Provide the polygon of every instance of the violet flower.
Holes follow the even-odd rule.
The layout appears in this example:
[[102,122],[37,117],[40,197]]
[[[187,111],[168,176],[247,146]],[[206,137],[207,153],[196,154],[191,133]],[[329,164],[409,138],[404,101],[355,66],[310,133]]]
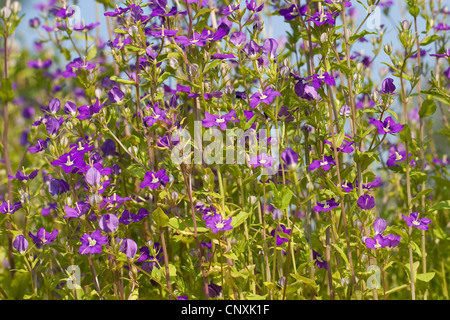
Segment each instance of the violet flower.
[[137,214],[132,213],[127,210],[124,210],[120,218],[119,217],[119,222],[125,225],[128,225],[133,222],[138,222],[144,219],[148,214],[148,213],[147,209],[143,208],[140,208],[137,213]]
[[108,233],[112,233],[116,231],[118,229],[119,225],[119,219],[113,214],[104,214],[99,220],[99,226],[104,232]]
[[137,252],[137,245],[135,241],[131,239],[127,238],[128,239],[123,239],[120,243],[120,252],[122,252],[126,254],[127,258],[132,259],[134,258]]
[[373,239],[371,238],[366,238],[365,241],[367,248],[372,249],[377,249],[386,247],[390,245],[390,240],[386,238],[382,235],[381,234],[377,234]]
[[259,166],[262,166],[266,168],[270,168],[272,167],[274,158],[269,156],[265,153],[262,154],[257,156],[250,159],[249,162],[250,165],[253,165],[254,169],[255,168]]
[[49,244],[53,242],[56,238],[58,234],[58,230],[54,229],[51,234],[44,229],[46,228],[43,227],[37,231],[35,236],[30,230],[29,235],[33,241],[37,248],[41,249],[42,248],[44,244]]
[[391,78],[387,78],[383,80],[382,85],[382,89],[378,91],[383,94],[387,94],[390,95],[394,94],[396,87],[393,82],[394,80]]
[[219,115],[212,115],[207,112],[205,112],[205,119],[202,120],[202,126],[209,128],[215,126],[219,126],[221,130],[226,130],[227,126],[227,123],[231,121],[237,122],[240,120],[236,119],[236,115],[235,110],[231,109],[227,114],[221,116]]
[[29,244],[26,238],[22,235],[17,235],[19,236],[16,236],[13,242],[13,247],[22,254],[28,249]]
[[3,202],[0,206],[0,212],[3,214],[14,214],[18,209],[22,208],[22,206],[21,202],[18,202],[14,203],[11,207],[11,205],[9,201],[3,201]]
[[357,203],[360,208],[364,210],[369,210],[375,207],[375,198],[369,195],[363,195],[359,197]]
[[312,171],[318,168],[322,168],[324,171],[328,171],[330,169],[331,165],[335,165],[336,164],[332,156],[324,156],[324,159],[322,160],[313,160],[311,164],[309,165],[309,169]]
[[[282,235],[279,234],[282,233],[287,235],[291,235],[291,229],[287,229],[285,225],[281,224],[280,225],[277,229],[277,232],[276,245],[279,246],[284,242],[288,242],[289,240]],[[275,229],[271,231],[271,236],[274,237],[275,235]]]
[[66,154],[61,155],[58,159],[51,162],[52,165],[57,166],[61,166],[65,173],[71,173],[74,169],[75,168],[83,167],[85,164],[82,154],[78,154],[72,155],[70,153],[66,153]]
[[419,219],[418,216],[418,212],[412,212],[409,217],[402,215],[403,218],[406,222],[409,227],[414,227],[423,230],[428,230],[429,226],[427,225],[431,223],[431,221],[429,218],[425,218]]
[[139,188],[143,188],[150,187],[151,191],[157,188],[163,183],[165,184],[169,182],[169,178],[166,174],[166,169],[162,169],[157,172],[147,172],[145,173],[144,182],[143,180]]
[[280,92],[275,91],[271,88],[268,88],[266,91],[262,92],[261,91],[253,94],[250,98],[250,107],[253,108],[257,107],[260,103],[271,104],[274,100],[276,95],[277,96],[281,96]]
[[84,215],[90,210],[91,206],[89,203],[83,202],[77,202],[75,208],[72,208],[67,205],[65,207],[65,212],[67,214],[62,217],[64,218],[79,218]]
[[335,202],[335,200],[334,198],[330,198],[332,199],[326,201],[325,204],[319,203],[313,208],[315,212],[321,212],[321,211],[325,212],[330,211],[339,206],[339,204]]
[[282,159],[288,167],[293,168],[294,168],[297,166],[298,162],[298,154],[293,150],[289,148],[287,148],[281,153],[281,157]]
[[373,229],[374,227],[375,234],[380,234],[384,232],[387,226],[387,224],[385,220],[381,218],[376,218],[373,224]]
[[315,265],[319,268],[326,269],[327,271],[327,263],[326,261],[322,259],[322,257],[319,253],[314,250],[313,251],[313,258],[315,261]]
[[388,117],[383,121],[377,120],[373,118],[370,118],[369,123],[374,125],[377,127],[379,135],[380,134],[393,134],[402,131],[404,126],[403,125],[399,123],[398,124],[391,118],[393,117]]
[[33,171],[28,175],[27,175],[21,172],[22,171],[17,171],[16,175],[14,176],[8,175],[8,178],[11,179],[16,179],[22,181],[26,181],[31,180],[35,178],[39,172],[39,169]]
[[206,221],[206,227],[211,229],[213,233],[217,233],[220,231],[228,231],[234,228],[232,226],[231,224],[232,218],[224,219],[222,215],[220,214],[214,214],[213,216],[209,217]]
[[108,240],[106,236],[102,236],[100,230],[97,229],[89,235],[90,234],[85,234],[80,238],[81,244],[80,248],[79,249],[79,253],[83,255],[88,254],[97,254],[101,253],[102,249],[102,245],[107,244]]

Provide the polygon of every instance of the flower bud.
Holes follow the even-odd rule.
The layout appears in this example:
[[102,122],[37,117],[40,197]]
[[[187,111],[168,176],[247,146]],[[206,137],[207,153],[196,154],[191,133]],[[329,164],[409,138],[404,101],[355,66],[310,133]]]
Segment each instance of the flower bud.
[[172,68],[177,69],[179,67],[179,63],[177,59],[172,57],[172,58],[169,59],[169,64]]
[[21,3],[18,1],[14,1],[11,6],[12,11],[17,14],[17,13],[21,11]]
[[11,9],[8,7],[7,6],[3,7],[0,11],[0,15],[5,18],[3,19],[8,19],[10,17],[11,13]]
[[196,64],[190,64],[192,65],[188,65],[187,69],[187,73],[191,76],[195,77],[197,75],[199,68],[200,67]]
[[405,20],[403,20],[402,23],[402,27],[404,31],[408,31],[410,27],[410,25],[409,21]]
[[278,209],[274,209],[273,213],[272,211],[272,216],[273,220],[278,221],[276,220],[281,220],[283,218],[283,214],[282,210]]

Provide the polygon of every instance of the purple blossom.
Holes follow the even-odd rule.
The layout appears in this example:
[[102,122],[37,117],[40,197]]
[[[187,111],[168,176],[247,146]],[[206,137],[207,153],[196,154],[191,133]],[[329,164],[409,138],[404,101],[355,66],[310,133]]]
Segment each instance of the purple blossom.
[[124,94],[120,89],[115,86],[108,92],[108,96],[109,100],[113,103],[121,103],[124,98]]
[[398,124],[391,118],[393,117],[388,117],[383,121],[377,120],[373,118],[370,118],[369,123],[375,125],[375,127],[377,127],[379,135],[380,134],[389,134],[387,133],[393,134],[402,131],[404,126],[403,125],[399,123]]
[[308,81],[312,76],[312,81],[311,83],[313,87],[317,89],[321,87],[322,83],[323,83],[327,84],[331,86],[335,86],[335,81],[334,77],[326,72],[322,74],[314,74],[310,77],[308,77],[304,80]]
[[120,252],[124,252],[126,254],[127,258],[132,259],[134,258],[137,252],[137,245],[135,241],[131,239],[128,238],[126,239],[121,240],[120,245]]
[[88,254],[97,254],[101,253],[102,249],[102,245],[107,244],[108,240],[106,236],[102,236],[100,230],[97,229],[89,235],[90,234],[85,234],[80,238],[81,244],[80,248],[79,249],[79,253],[83,255]]
[[390,245],[390,240],[386,238],[382,235],[381,234],[377,234],[373,239],[371,238],[366,238],[365,241],[366,246],[370,249],[375,249],[382,248],[386,247]]
[[49,185],[48,189],[50,194],[54,197],[56,197],[60,195],[69,191],[70,189],[68,184],[66,181],[57,179],[52,179],[49,184]]
[[119,217],[119,222],[125,225],[128,225],[133,222],[138,222],[144,219],[148,214],[148,213],[147,209],[143,208],[140,208],[137,213],[138,214],[134,214],[128,211],[129,210],[124,210],[120,218]]
[[162,169],[157,172],[146,172],[144,179],[139,187],[142,188],[150,187],[151,191],[157,188],[163,183],[165,184],[169,182],[169,178],[166,174],[166,169]]
[[325,212],[330,211],[339,206],[339,204],[335,202],[335,200],[334,198],[330,198],[332,199],[326,201],[324,204],[320,203],[316,203],[318,204],[313,208],[315,212],[321,212],[321,211]]
[[61,155],[58,159],[51,162],[52,165],[57,166],[61,166],[65,173],[69,173],[73,172],[74,169],[82,167],[86,164],[85,163],[83,159],[83,154],[77,154],[73,155],[69,153],[68,153]]
[[21,202],[18,202],[14,203],[11,207],[11,205],[9,201],[3,201],[3,202],[0,206],[0,212],[3,214],[14,214],[18,209],[22,208],[22,206]]
[[31,180],[35,178],[39,172],[39,169],[33,171],[28,175],[27,175],[21,172],[22,171],[17,171],[16,175],[14,176],[8,175],[8,178],[11,179],[16,179],[22,181],[26,181]]
[[80,120],[89,119],[100,111],[103,107],[105,103],[101,104],[100,103],[98,97],[94,105],[89,106],[87,105],[80,106],[78,109],[79,114],[78,119]]
[[406,222],[409,227],[414,227],[423,230],[428,230],[429,226],[427,225],[431,223],[431,221],[429,218],[425,218],[419,219],[418,216],[418,212],[412,212],[409,217],[402,215],[403,218]]
[[56,238],[58,234],[58,230],[54,229],[51,234],[44,229],[46,228],[43,227],[37,231],[35,236],[30,230],[29,235],[33,241],[37,248],[41,249],[42,248],[44,244],[49,244],[53,242]]
[[325,171],[327,171],[330,169],[331,165],[335,165],[336,164],[332,156],[324,156],[324,159],[322,160],[313,160],[311,164],[309,165],[309,169],[312,171],[320,167],[321,168]]
[[254,93],[250,98],[250,107],[253,108],[257,107],[260,103],[271,104],[274,100],[276,95],[277,96],[281,96],[280,92],[275,91],[271,88],[270,88],[266,90],[267,91]]
[[390,94],[388,95],[394,94],[396,87],[393,82],[394,80],[391,78],[387,78],[383,80],[382,84],[382,88],[379,92],[383,94]]
[[89,203],[83,202],[77,202],[75,208],[71,208],[70,206],[66,205],[65,208],[65,212],[67,214],[62,217],[66,218],[79,218],[84,215],[90,210],[91,206]]
[[206,227],[211,228],[213,233],[216,233],[220,231],[228,231],[234,228],[232,226],[231,224],[232,218],[224,219],[222,215],[220,214],[214,214],[213,216],[209,217],[206,221]]
[[99,222],[99,226],[104,232],[108,233],[112,233],[116,231],[119,226],[119,219],[113,214],[105,214],[100,218]]
[[22,235],[17,235],[19,236],[16,236],[13,242],[13,247],[22,254],[28,249],[29,244],[26,238]]
[[39,69],[46,69],[50,68],[52,64],[52,60],[50,59],[48,59],[44,61],[40,60],[30,61],[29,60],[28,65],[30,68]]
[[289,167],[294,168],[297,166],[298,162],[298,155],[295,151],[290,148],[286,148],[281,154],[281,157],[285,164]]
[[326,261],[322,259],[322,257],[319,253],[314,250],[313,251],[313,259],[315,260],[315,264],[318,268],[322,268],[327,270],[327,263]]
[[373,196],[367,195],[363,195],[359,197],[357,203],[360,208],[364,210],[369,210],[375,207],[375,200]]
[[385,220],[381,218],[377,218],[374,222],[373,225],[373,229],[374,227],[375,234],[380,234],[384,232],[387,226],[387,224]]
[[256,12],[260,12],[264,7],[264,3],[259,6],[257,6],[257,4],[255,0],[252,0],[249,2],[246,0],[246,7],[249,11]]
[[227,114],[220,116],[222,115],[212,115],[207,112],[205,112],[205,119],[202,120],[202,126],[209,128],[215,126],[219,126],[221,130],[226,130],[227,126],[227,123],[231,121],[237,122],[240,120],[236,119],[236,115],[235,110],[231,109]]
[[[292,234],[291,233],[291,229],[287,229],[285,225],[281,224],[280,225],[277,229],[276,245],[279,246],[284,242],[288,242],[289,241],[288,239],[284,237],[285,236],[279,233],[282,233],[288,235]],[[274,237],[275,235],[275,229],[271,231],[271,236]]]
[[155,106],[151,109],[153,109],[153,115],[147,116],[143,119],[144,124],[148,127],[152,127],[157,121],[161,121],[166,119],[166,111],[162,109],[161,109],[157,106]]
[[250,159],[249,164],[254,166],[253,167],[255,168],[259,166],[262,166],[266,168],[270,168],[272,167],[274,158],[269,156],[265,153],[262,154],[257,156]]
[[294,90],[298,97],[310,101],[319,99],[319,95],[316,88],[314,88],[311,84],[305,83],[304,84],[303,80],[299,80],[296,84],[294,88]]

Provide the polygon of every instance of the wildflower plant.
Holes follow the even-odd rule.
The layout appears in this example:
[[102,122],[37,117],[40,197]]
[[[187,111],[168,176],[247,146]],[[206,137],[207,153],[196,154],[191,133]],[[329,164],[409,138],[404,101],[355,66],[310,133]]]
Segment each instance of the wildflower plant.
[[[173,300],[316,299],[448,299],[449,259],[447,254],[450,188],[448,172],[450,83],[448,10],[441,1],[333,1],[184,1],[94,0],[82,10],[69,1],[43,0],[35,5],[9,1],[0,11],[2,52],[0,99],[1,109],[0,216],[0,299],[169,299]],[[33,36],[33,45],[16,43],[22,27]],[[78,20],[86,8],[100,12],[98,21]],[[395,19],[396,26],[372,24],[381,7],[383,22]],[[75,265],[81,272],[74,286],[66,279]],[[374,267],[381,271],[380,283],[373,286],[370,280]],[[406,9],[405,21],[396,21],[397,5]],[[274,37],[274,28],[284,33]]]

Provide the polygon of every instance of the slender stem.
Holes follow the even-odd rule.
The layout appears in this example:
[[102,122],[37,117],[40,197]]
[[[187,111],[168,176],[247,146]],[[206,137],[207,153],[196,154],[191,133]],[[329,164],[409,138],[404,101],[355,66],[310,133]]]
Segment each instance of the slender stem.
[[[160,235],[162,246],[164,257],[164,262],[165,266],[166,274],[167,285],[169,290],[172,291],[169,268],[168,257],[166,245],[163,228],[160,228]],[[169,296],[169,299],[172,300],[172,296]]]
[[186,172],[186,168],[184,164],[180,164],[183,177],[190,204],[191,213],[193,221],[194,231],[194,235],[199,262],[202,274],[204,285],[204,291],[207,301],[209,298],[209,290],[208,286],[207,277],[203,266],[203,262],[201,249],[199,244],[198,237],[196,218],[193,200],[192,196],[192,192],[190,184],[190,178],[188,183]]
[[101,293],[101,291],[99,285],[95,268],[91,259],[91,254],[88,254],[88,261],[91,271],[93,279],[93,281],[95,288],[98,293],[101,300],[103,300]]

